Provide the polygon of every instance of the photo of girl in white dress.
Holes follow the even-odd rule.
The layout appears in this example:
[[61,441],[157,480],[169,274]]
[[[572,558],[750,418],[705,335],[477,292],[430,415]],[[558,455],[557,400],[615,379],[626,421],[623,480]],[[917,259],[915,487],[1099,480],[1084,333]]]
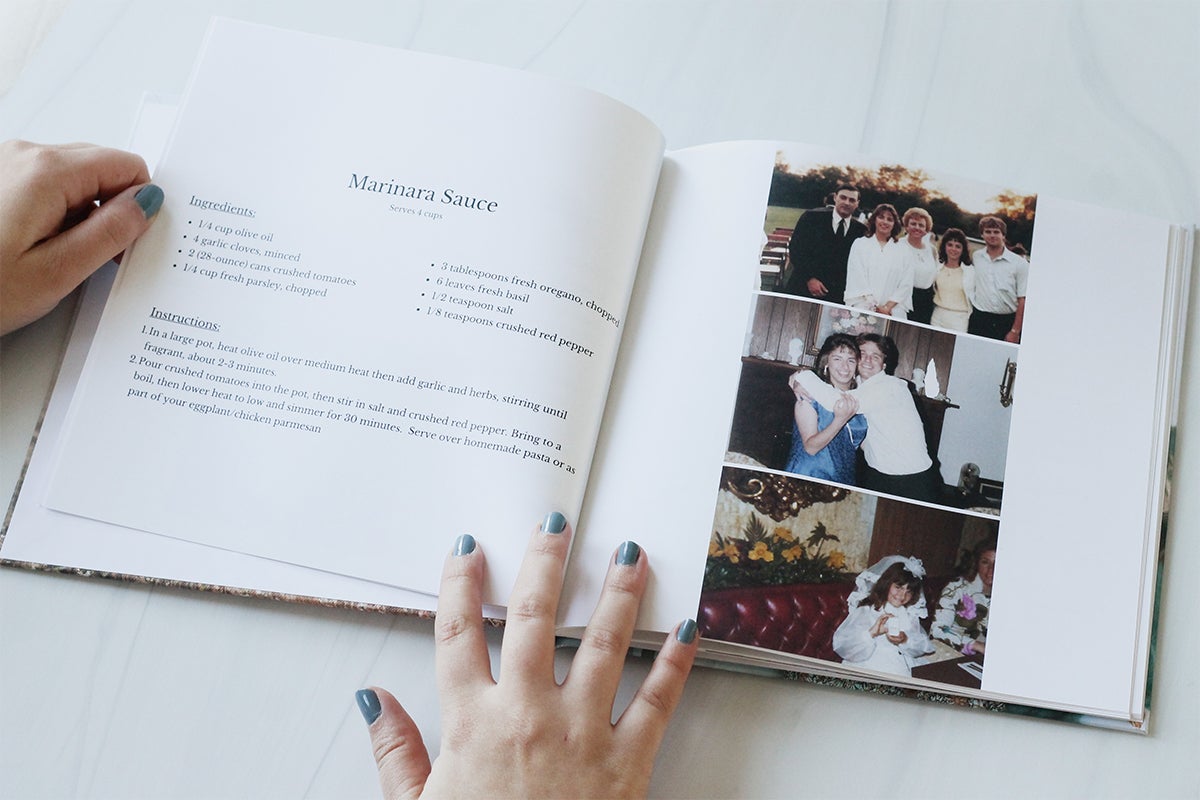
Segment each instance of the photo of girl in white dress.
[[924,568],[920,559],[894,555],[887,557],[858,575],[855,589],[847,599],[849,614],[834,633],[832,646],[844,662],[862,668],[910,677],[914,659],[932,650],[932,644],[920,621],[928,615],[923,589]]

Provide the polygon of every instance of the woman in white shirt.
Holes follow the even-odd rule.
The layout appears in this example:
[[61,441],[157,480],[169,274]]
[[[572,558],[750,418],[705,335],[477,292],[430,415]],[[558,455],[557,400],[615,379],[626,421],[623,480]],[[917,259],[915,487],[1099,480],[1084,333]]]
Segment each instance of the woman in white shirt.
[[912,291],[912,272],[902,257],[896,242],[900,229],[898,212],[891,204],[879,204],[868,218],[868,235],[856,240],[851,247],[847,264],[846,305],[902,319],[906,318],[911,305]]
[[931,215],[924,208],[914,207],[906,211],[901,220],[905,236],[897,244],[905,264],[904,271],[912,273],[913,287],[908,318],[913,321],[928,324],[934,309],[933,286],[938,267],[938,262],[929,236],[933,222]]

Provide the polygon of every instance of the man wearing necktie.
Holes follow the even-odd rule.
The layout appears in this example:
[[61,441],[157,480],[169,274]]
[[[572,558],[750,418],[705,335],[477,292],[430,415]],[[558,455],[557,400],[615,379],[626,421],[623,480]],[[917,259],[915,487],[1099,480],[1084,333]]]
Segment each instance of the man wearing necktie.
[[789,243],[789,257],[790,271],[783,288],[785,293],[839,303],[844,301],[848,254],[853,241],[866,233],[866,227],[853,216],[859,205],[860,192],[856,186],[839,184],[834,193],[833,206],[811,209],[803,213],[796,225]]

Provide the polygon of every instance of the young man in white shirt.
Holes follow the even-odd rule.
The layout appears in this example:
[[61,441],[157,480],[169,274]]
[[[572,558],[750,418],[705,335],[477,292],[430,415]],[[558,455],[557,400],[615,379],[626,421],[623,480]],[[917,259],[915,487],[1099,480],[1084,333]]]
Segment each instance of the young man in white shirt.
[[998,216],[985,216],[980,221],[980,232],[986,246],[972,254],[975,271],[975,287],[972,299],[973,310],[968,325],[969,333],[1014,343],[1020,343],[1025,306],[1025,298],[1029,264],[1025,259],[1007,248],[1005,243],[1006,225]]

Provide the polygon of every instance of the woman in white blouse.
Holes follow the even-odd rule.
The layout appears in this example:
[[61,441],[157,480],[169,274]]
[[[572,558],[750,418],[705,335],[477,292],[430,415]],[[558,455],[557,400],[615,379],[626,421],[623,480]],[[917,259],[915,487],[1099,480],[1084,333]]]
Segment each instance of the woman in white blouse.
[[911,270],[902,257],[896,242],[900,229],[898,212],[891,204],[879,204],[868,218],[868,235],[856,240],[851,247],[847,264],[847,283],[844,304],[901,319],[906,319],[911,305],[913,278]]
[[929,235],[933,224],[932,216],[923,208],[913,206],[904,213],[901,222],[905,236],[897,244],[905,262],[904,272],[912,274],[913,288],[908,319],[929,324],[934,307],[934,283],[939,264]]

